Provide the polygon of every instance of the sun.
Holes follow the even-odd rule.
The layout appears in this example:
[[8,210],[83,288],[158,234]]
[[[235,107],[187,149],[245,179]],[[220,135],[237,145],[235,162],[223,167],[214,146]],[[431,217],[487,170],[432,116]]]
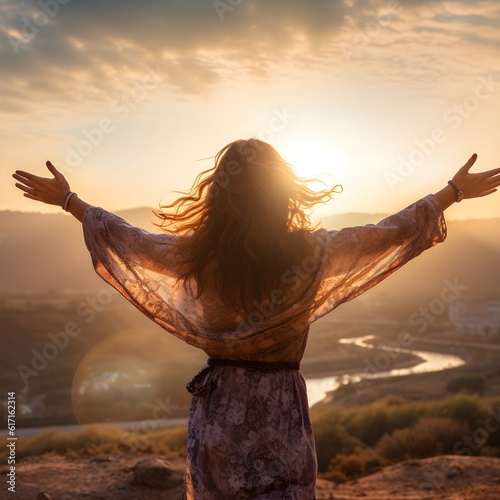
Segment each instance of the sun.
[[[284,159],[292,168],[298,177],[304,179],[314,179],[313,181],[307,182],[307,186],[314,191],[319,192],[343,183],[341,177],[345,177],[345,171],[347,160],[341,150],[333,144],[319,138],[311,138],[305,137],[294,140],[288,138],[279,145],[279,152]],[[315,205],[310,212],[313,221],[317,221],[321,219],[322,215],[328,215],[331,211],[331,207],[330,202]]]
[[303,141],[291,141],[285,144],[280,147],[280,152],[284,159],[290,164],[297,176],[304,178],[313,178],[318,180],[310,184],[311,189],[325,189],[323,182],[328,186],[335,182],[335,172],[339,173],[340,163],[339,153],[332,147],[324,142],[313,140],[305,140]]

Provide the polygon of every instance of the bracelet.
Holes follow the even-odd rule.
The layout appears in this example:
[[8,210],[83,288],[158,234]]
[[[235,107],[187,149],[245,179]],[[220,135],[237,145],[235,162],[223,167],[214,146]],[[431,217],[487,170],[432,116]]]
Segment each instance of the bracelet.
[[76,193],[71,191],[67,193],[64,199],[62,206],[63,210],[68,211],[68,207],[69,201],[72,196],[72,195],[76,195]]
[[461,202],[464,197],[464,192],[456,185],[454,181],[450,180],[449,179],[448,183],[455,191],[457,199],[456,198],[456,202]]

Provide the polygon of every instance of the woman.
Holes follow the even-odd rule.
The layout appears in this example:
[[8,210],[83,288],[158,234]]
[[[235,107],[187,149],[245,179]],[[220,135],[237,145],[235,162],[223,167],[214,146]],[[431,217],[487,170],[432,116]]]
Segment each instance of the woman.
[[64,176],[48,161],[47,166],[54,178],[44,178],[19,170],[13,176],[26,198],[61,206],[82,222],[84,238],[96,272],[152,320],[172,334],[209,354],[208,362],[186,387],[193,395],[189,416],[184,498],[206,500],[237,499],[314,499],[317,464],[304,378],[298,369],[306,344],[310,324],[344,302],[362,294],[417,255],[447,238],[443,211],[456,201],[492,194],[500,183],[500,168],[477,174],[468,173],[478,157],[474,154],[446,186],[375,225],[331,230],[311,228],[306,211],[316,203],[330,199],[338,186],[316,193],[308,188],[269,144],[253,139],[230,143],[215,156],[215,167],[199,175],[190,193],[165,208],[177,209],[171,213],[156,210],[155,215],[171,225],[162,233],[151,233],[128,224],[125,220],[99,207],[89,205],[72,192]]

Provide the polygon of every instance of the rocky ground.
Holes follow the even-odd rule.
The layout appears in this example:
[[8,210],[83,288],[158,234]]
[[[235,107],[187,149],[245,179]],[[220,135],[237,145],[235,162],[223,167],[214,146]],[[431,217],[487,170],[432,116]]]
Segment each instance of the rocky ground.
[[355,499],[372,500],[412,500],[423,499],[464,500],[500,500],[500,458],[474,457],[447,455],[419,460],[409,460],[393,466],[388,467],[378,472],[355,481],[336,486],[324,481],[318,481],[317,490],[317,499],[351,500]]
[[[180,500],[182,492],[182,479],[184,467],[184,458],[174,455],[168,457],[152,454],[111,454],[92,457],[68,457],[52,455],[25,458],[16,464],[16,492],[10,496],[3,480],[1,498],[14,498],[18,500],[66,500],[87,499],[110,500],[122,499],[126,500],[163,499]],[[423,499],[470,500],[500,500],[500,459],[484,457],[441,456],[420,460],[411,460],[389,467],[369,476],[340,485],[319,478],[317,482],[317,500],[351,500],[355,499],[372,500],[412,500]],[[7,473],[7,466],[2,466],[2,475]]]

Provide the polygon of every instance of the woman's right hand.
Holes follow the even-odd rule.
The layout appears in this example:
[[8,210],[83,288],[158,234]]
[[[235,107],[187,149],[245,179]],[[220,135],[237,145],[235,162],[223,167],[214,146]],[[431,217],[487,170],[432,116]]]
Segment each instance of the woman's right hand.
[[493,169],[488,171],[477,173],[469,173],[469,171],[477,159],[477,154],[474,153],[464,166],[459,169],[457,173],[453,176],[452,180],[456,185],[464,194],[463,199],[481,197],[489,195],[497,191],[497,188],[500,184],[500,168]]
[[49,178],[41,177],[25,171],[18,170],[11,176],[20,181],[14,185],[24,192],[24,196],[30,199],[44,203],[61,206],[67,193],[70,192],[70,187],[68,182],[61,172],[58,171],[50,161],[46,161],[46,165],[48,169],[52,174],[54,178]]

